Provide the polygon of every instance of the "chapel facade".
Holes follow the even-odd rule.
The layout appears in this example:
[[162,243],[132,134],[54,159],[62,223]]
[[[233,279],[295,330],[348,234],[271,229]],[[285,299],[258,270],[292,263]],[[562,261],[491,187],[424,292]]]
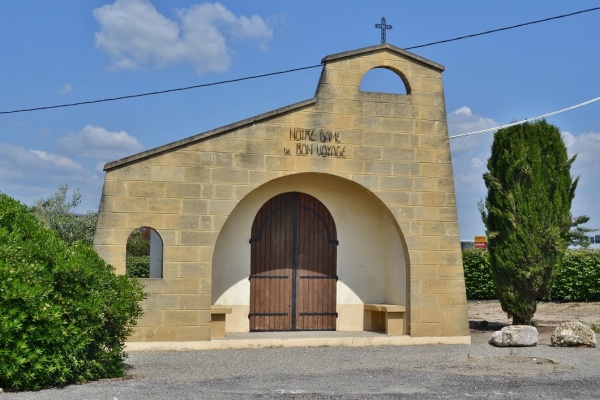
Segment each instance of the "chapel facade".
[[[141,279],[149,296],[143,303],[144,314],[129,341],[201,341],[214,339],[233,332],[316,330],[358,331],[371,330],[419,338],[433,338],[442,344],[446,338],[469,340],[467,307],[445,107],[441,65],[388,44],[383,44],[324,57],[322,72],[314,98],[118,160],[107,164],[94,245],[99,254],[120,273],[125,273],[126,242],[134,228],[152,227],[152,255],[151,278]],[[406,88],[406,94],[377,93],[360,91],[361,79],[373,68],[391,69]]]

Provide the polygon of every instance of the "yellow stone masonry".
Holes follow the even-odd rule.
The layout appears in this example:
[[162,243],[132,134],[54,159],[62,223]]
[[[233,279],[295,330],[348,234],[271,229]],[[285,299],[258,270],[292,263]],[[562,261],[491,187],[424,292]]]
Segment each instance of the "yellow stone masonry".
[[[276,188],[294,177],[307,186],[318,175],[320,182],[348,182],[354,192],[349,192],[345,201],[351,202],[358,194],[367,194],[380,208],[384,220],[391,220],[404,247],[396,254],[391,249],[388,258],[403,254],[405,269],[403,276],[404,300],[397,300],[405,309],[403,333],[415,337],[423,336],[444,337],[469,335],[465,292],[443,90],[442,66],[387,44],[326,56],[315,98],[223,127],[107,164],[95,243],[98,253],[120,273],[125,272],[125,244],[131,231],[142,226],[154,227],[163,241],[163,278],[142,279],[149,296],[142,304],[145,312],[129,341],[198,341],[211,339],[211,307],[215,298],[214,284],[233,286],[244,279],[237,278],[224,282],[225,272],[215,270],[217,264],[246,270],[246,281],[251,266],[230,265],[217,257],[249,251],[245,248],[233,248],[217,253],[217,244],[237,232],[225,229],[234,214],[243,221],[254,216],[259,209],[249,200],[243,208],[241,203],[260,195],[268,199],[280,193]],[[407,87],[407,94],[369,93],[360,90],[361,79],[370,69],[382,67],[394,71]],[[243,298],[238,308],[226,316],[226,328],[235,317],[243,325]],[[340,230],[344,233],[344,204],[334,204]],[[348,304],[359,301],[340,296],[339,301]],[[349,252],[360,243],[344,244]],[[375,303],[379,300],[359,299],[365,303]],[[389,288],[393,293],[403,293],[400,289]],[[341,283],[352,286],[352,278]],[[347,233],[353,238],[360,233]]]

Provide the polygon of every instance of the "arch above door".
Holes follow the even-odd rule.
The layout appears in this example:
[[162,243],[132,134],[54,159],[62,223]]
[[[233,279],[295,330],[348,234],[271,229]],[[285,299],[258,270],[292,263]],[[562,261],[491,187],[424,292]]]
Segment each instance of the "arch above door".
[[337,252],[336,313],[336,331],[363,331],[363,303],[398,304],[408,306],[408,271],[410,263],[405,242],[392,214],[376,197],[362,186],[345,179],[321,173],[301,173],[275,179],[251,192],[241,200],[221,228],[212,259],[212,304],[232,307],[232,313],[227,316],[228,332],[249,332],[251,249],[250,242],[253,222],[262,206],[275,196],[289,192],[297,192],[309,194],[324,204],[333,217],[336,226]]
[[251,239],[250,310],[250,331],[335,330],[336,326],[337,245],[338,245],[335,223],[331,214],[321,201],[307,194],[298,192],[288,192],[277,195],[266,202],[257,213],[252,226]]

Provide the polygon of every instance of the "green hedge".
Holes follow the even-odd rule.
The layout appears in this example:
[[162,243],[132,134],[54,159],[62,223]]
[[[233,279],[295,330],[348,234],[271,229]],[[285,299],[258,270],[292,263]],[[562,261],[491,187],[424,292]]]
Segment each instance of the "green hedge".
[[465,276],[465,281],[467,296],[468,300],[481,300],[496,299],[495,288],[492,277],[489,258],[489,253],[485,250],[473,249],[463,250],[463,264]]
[[113,268],[102,260],[90,245],[79,243],[69,245],[59,238],[56,232],[46,227],[25,206],[5,195],[0,195],[0,388],[17,390],[35,390],[71,383],[123,376],[125,369],[124,341],[142,311],[139,302],[146,296],[137,280],[114,274]]
[[551,293],[550,300],[561,301],[600,301],[600,251],[584,250],[572,250],[567,252],[561,265],[561,269],[556,279]]
[[146,255],[138,256],[127,254],[126,257],[126,275],[130,277],[145,278],[149,278],[150,260],[150,256]]
[[[551,293],[545,300],[570,302],[577,301],[600,301],[600,251],[586,250],[568,250],[562,262],[560,270],[555,280]],[[467,296],[468,300],[483,300],[496,298],[489,260],[489,256],[487,250],[469,249],[463,251],[463,261]]]

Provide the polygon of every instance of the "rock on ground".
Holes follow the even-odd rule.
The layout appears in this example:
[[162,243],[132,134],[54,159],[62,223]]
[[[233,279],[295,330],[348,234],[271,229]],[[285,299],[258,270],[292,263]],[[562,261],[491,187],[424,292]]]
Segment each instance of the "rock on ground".
[[588,326],[580,322],[565,322],[556,328],[551,336],[551,345],[565,347],[569,346],[577,346],[596,347],[596,337],[594,331]]
[[489,341],[490,344],[499,347],[519,347],[536,346],[538,342],[538,332],[535,327],[526,325],[512,325],[503,328],[499,331],[493,333]]

